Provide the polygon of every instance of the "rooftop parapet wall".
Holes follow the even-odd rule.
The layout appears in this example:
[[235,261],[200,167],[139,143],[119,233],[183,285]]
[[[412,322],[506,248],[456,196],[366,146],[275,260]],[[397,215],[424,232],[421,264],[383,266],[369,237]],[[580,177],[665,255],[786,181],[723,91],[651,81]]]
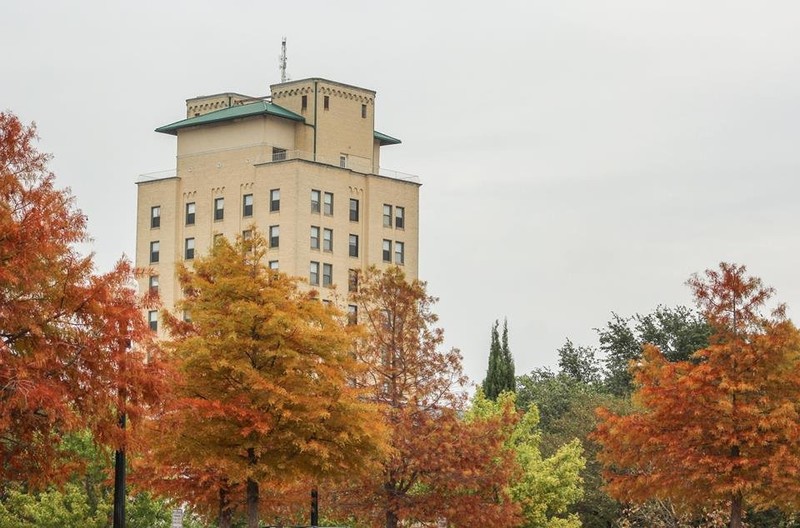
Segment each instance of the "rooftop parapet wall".
[[214,111],[264,99],[262,98],[257,98],[236,93],[230,92],[206,96],[200,96],[186,100],[186,116],[187,118],[200,116]]

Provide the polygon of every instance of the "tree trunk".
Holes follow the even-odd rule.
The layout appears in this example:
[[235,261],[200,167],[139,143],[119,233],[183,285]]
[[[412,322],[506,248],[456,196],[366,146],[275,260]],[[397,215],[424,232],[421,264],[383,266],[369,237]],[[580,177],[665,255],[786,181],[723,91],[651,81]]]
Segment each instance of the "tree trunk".
[[230,502],[229,491],[227,484],[221,484],[219,490],[219,528],[231,528],[232,524],[232,511]]
[[258,528],[259,522],[259,513],[258,509],[259,503],[259,488],[258,483],[250,478],[248,478],[246,484],[246,490],[247,528]]
[[386,523],[385,528],[397,528],[398,524],[398,518],[395,512],[388,509],[386,511]]
[[[247,528],[258,528],[259,522],[259,487],[257,482],[249,476],[246,483],[246,506]],[[248,456],[248,462],[250,466],[254,466],[258,463],[254,448],[248,448],[247,452]]]
[[743,528],[742,512],[743,506],[743,502],[742,493],[738,492],[732,497],[731,504],[730,521],[729,528]]

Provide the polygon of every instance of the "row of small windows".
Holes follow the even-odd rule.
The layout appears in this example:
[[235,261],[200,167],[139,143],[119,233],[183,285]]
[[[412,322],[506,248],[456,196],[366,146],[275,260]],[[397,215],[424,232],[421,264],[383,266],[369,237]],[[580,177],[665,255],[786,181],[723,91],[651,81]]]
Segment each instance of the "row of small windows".
[[[392,247],[394,243],[394,263],[398,265],[404,265],[405,249],[405,243],[401,241],[394,241],[387,239],[382,240],[382,261],[388,263],[392,262]],[[270,248],[279,248],[280,242],[280,225],[269,226],[269,234],[268,239]],[[333,252],[333,230],[325,228],[322,232],[322,251]],[[185,238],[184,249],[184,258],[189,261],[195,257],[195,237]],[[359,254],[359,235],[349,234],[348,255],[357,258]],[[311,225],[310,236],[310,249],[320,250],[320,227]],[[150,241],[150,263],[158,263],[160,259],[160,241]],[[243,238],[248,239],[253,235],[249,229],[243,232]]]
[[[254,213],[254,194],[245,194],[242,198],[242,217],[252,217]],[[223,220],[225,215],[225,200],[222,196],[213,200],[213,217],[215,221]],[[196,202],[189,202],[185,204],[185,226],[195,225],[196,219]],[[274,189],[270,191],[270,212],[280,212],[280,189]],[[161,206],[153,206],[151,209],[151,228],[160,228]]]
[[[158,310],[150,310],[148,313],[148,325],[150,330],[154,332],[158,331]],[[353,325],[357,324],[358,320],[358,312],[357,305],[350,304],[352,305],[348,305],[347,315],[348,319],[348,324]],[[191,321],[190,314],[185,312],[184,315],[184,320]]]
[[[328,216],[332,216],[334,212],[334,194],[330,192],[323,192],[312,188],[310,198],[311,212],[317,214],[321,212]],[[401,206],[393,206],[389,204],[383,204],[383,227],[393,227],[404,230],[405,224],[405,208]],[[243,195],[242,210],[243,217],[252,217],[254,213],[254,194],[249,194]],[[214,221],[224,220],[225,208],[225,201],[224,197],[214,198],[213,207]],[[196,202],[187,202],[185,206],[185,225],[194,225],[196,220]],[[351,198],[349,202],[349,220],[357,223],[360,218],[360,204],[358,199]],[[280,212],[280,189],[271,189],[270,194],[270,212]],[[160,228],[161,206],[152,206],[151,211],[151,228]]]
[[[301,112],[306,111],[308,106],[308,95],[301,95]],[[330,110],[330,96],[324,94],[323,99],[323,110]],[[361,117],[366,119],[367,115],[367,105],[362,103],[361,108]]]

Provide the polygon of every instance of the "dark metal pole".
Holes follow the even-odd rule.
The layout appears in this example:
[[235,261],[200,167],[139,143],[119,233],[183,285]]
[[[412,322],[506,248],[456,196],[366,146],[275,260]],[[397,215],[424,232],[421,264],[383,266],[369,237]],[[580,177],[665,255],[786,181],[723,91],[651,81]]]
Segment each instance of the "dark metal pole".
[[126,389],[124,383],[126,372],[126,352],[130,345],[130,340],[126,338],[121,340],[120,347],[120,386],[118,390],[119,408],[119,420],[118,425],[122,433],[123,443],[119,446],[115,452],[114,487],[113,528],[125,528],[126,517],[125,514],[126,492],[126,440],[125,436],[126,422],[125,404],[127,398]]
[[310,525],[313,527],[317,527],[319,523],[318,518],[318,492],[316,488],[313,488],[311,492],[311,506]]
[[[115,451],[114,486],[113,528],[125,528],[125,513],[126,491],[126,459],[124,447]],[[123,412],[120,416],[120,428],[124,430],[126,423],[126,417]]]

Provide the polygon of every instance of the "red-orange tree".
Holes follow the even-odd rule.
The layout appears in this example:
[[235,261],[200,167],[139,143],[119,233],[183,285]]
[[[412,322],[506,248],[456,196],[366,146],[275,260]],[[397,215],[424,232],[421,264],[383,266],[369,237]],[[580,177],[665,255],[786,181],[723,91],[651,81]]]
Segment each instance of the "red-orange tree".
[[362,277],[352,301],[356,303],[358,321],[365,327],[366,335],[356,343],[355,354],[368,368],[358,381],[369,393],[372,400],[381,404],[391,432],[392,451],[379,468],[354,486],[337,488],[333,504],[340,518],[353,517],[362,526],[394,528],[415,522],[435,524],[441,517],[460,527],[511,526],[521,520],[519,508],[509,497],[508,485],[516,468],[513,453],[504,447],[518,418],[512,406],[492,416],[470,422],[463,420],[465,378],[462,373],[460,353],[456,350],[442,351],[443,331],[435,326],[438,317],[430,310],[435,300],[425,292],[425,284],[419,281],[408,282],[400,268],[392,267],[382,272],[370,268]]
[[230,520],[224,509],[237,501],[229,495],[245,487],[248,526],[258,526],[261,486],[279,486],[303,478],[320,478],[359,472],[384,449],[384,429],[375,405],[360,398],[361,392],[348,381],[358,374],[358,365],[351,353],[351,339],[344,316],[335,308],[321,302],[316,291],[298,288],[298,281],[268,268],[265,263],[266,242],[256,231],[250,240],[239,239],[235,245],[220,239],[207,257],[195,259],[192,268],[181,266],[177,272],[185,295],[176,308],[191,317],[188,321],[164,313],[166,325],[173,339],[164,346],[173,354],[182,378],[175,389],[178,396],[157,425],[162,433],[162,446],[155,446],[154,456],[161,461],[168,480],[199,486],[188,479],[201,476],[220,488],[221,525]]
[[[48,156],[35,150],[35,127],[26,127],[11,113],[0,113],[0,482],[18,481],[33,485],[55,482],[66,476],[67,456],[59,447],[62,435],[76,430],[92,429],[96,440],[119,447],[126,441],[117,426],[119,412],[125,411],[134,424],[144,409],[158,397],[162,370],[154,355],[148,364],[144,356],[151,344],[151,334],[142,316],[133,285],[131,265],[122,261],[108,274],[95,274],[91,256],[81,256],[74,244],[86,241],[85,219],[67,192],[54,188],[54,176],[47,169]],[[120,406],[119,394],[127,394],[125,406]],[[125,350],[132,340],[138,344],[133,350]]]
[[724,504],[730,505],[730,527],[742,527],[742,511],[747,505],[756,508],[774,507],[796,511],[800,499],[800,332],[784,317],[782,307],[766,318],[761,311],[774,290],[764,287],[758,278],[747,277],[745,267],[722,263],[719,270],[708,270],[703,277],[694,276],[688,283],[714,332],[710,346],[695,353],[692,361],[669,363],[654,346],[645,346],[644,359],[634,370],[638,388],[634,397],[641,411],[623,417],[601,409],[602,422],[594,435],[604,448],[598,457],[605,465],[609,492],[618,499],[631,502],[668,498],[689,509]]

